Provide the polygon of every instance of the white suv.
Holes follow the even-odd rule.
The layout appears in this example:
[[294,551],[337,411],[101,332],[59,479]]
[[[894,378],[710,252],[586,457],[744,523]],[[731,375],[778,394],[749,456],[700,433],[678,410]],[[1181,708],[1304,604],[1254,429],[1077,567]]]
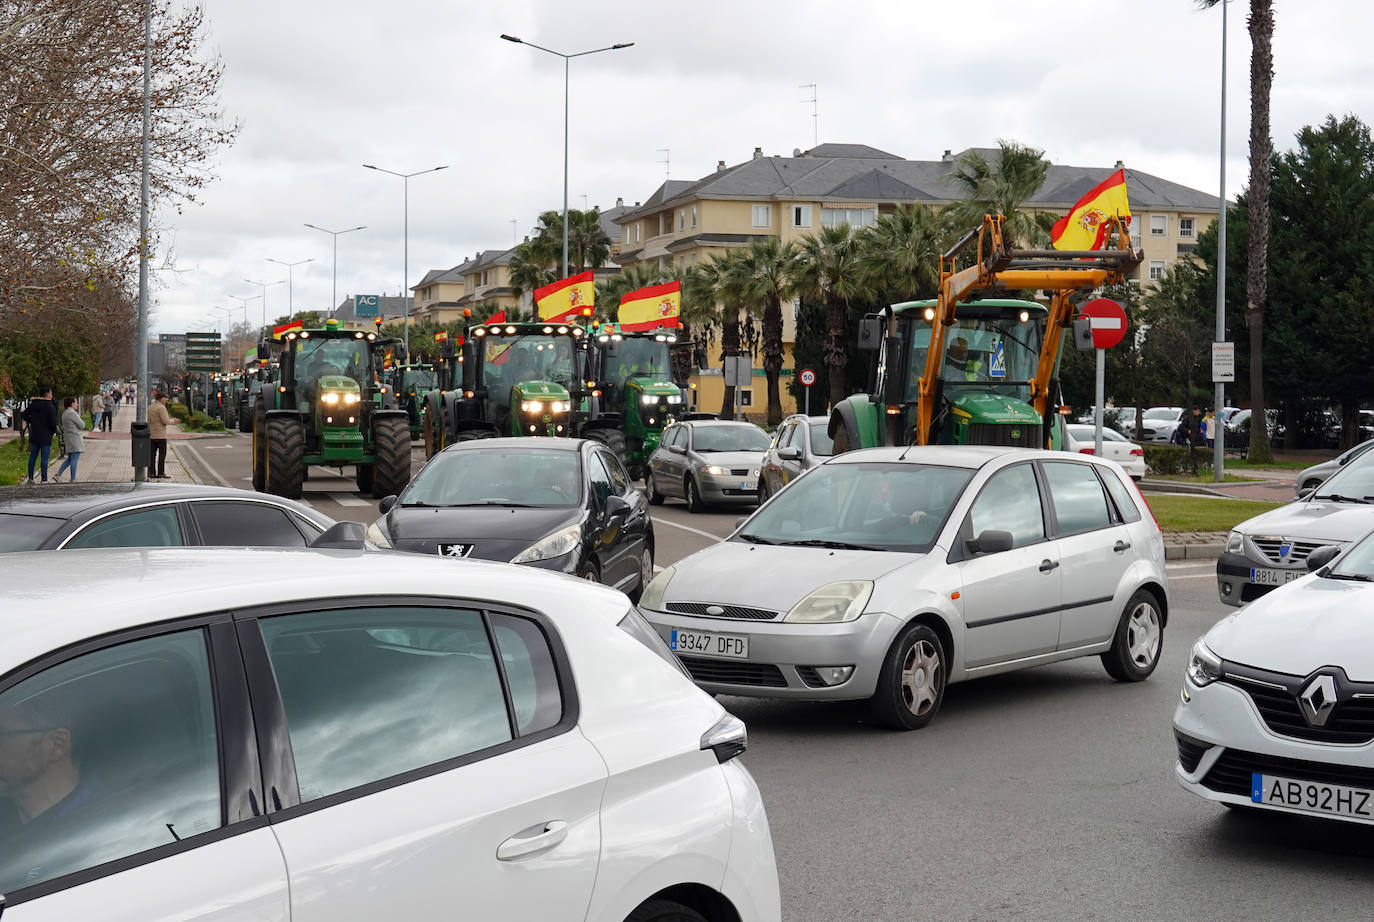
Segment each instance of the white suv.
[[[80,551],[17,553],[0,558],[0,585],[11,587],[0,620],[0,903],[8,919],[193,920],[387,919],[640,920],[779,920],[781,907],[768,823],[756,785],[737,757],[745,747],[744,726],[691,684],[622,594],[572,578],[511,566],[364,550],[188,550]],[[61,578],[33,579],[58,565]]]

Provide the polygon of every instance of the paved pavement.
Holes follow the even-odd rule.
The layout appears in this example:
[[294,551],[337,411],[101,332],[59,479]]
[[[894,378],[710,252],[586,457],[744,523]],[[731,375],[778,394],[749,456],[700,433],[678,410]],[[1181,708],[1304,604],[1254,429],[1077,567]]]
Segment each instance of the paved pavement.
[[[130,428],[135,418],[135,407],[122,402],[117,409],[110,432],[89,431],[85,434],[82,454],[78,462],[77,481],[82,482],[131,482],[134,478],[130,444],[131,438]],[[178,451],[178,444],[201,437],[200,433],[185,433],[174,421],[168,432],[168,449],[166,469],[170,482],[192,484],[201,482],[189,473]],[[54,454],[49,463],[49,478],[54,477],[61,462]],[[15,438],[19,434],[14,430],[4,430],[0,435],[0,442]]]

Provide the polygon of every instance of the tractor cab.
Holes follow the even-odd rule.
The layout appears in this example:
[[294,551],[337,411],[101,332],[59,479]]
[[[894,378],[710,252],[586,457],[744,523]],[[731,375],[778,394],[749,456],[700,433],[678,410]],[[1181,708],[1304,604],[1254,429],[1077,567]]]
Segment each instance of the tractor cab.
[[603,439],[620,455],[633,477],[639,476],[648,457],[657,448],[663,429],[684,411],[683,389],[674,381],[670,351],[677,338],[676,331],[671,329],[642,332],[624,332],[614,324],[605,324],[596,333],[593,354],[593,374],[600,392],[593,402],[592,419],[582,428],[584,437],[599,438],[598,430],[617,430],[621,436]]
[[585,331],[579,326],[568,324],[528,323],[482,325],[471,329],[464,346],[463,377],[463,398],[455,402],[455,438],[502,436],[571,436],[586,393],[582,382],[586,371]]

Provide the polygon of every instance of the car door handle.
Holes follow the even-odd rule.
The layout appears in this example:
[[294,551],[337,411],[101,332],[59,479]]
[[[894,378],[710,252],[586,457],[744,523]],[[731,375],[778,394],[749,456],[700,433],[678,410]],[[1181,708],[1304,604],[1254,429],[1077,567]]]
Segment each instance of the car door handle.
[[1113,547],[1114,552],[1121,553],[1131,548],[1132,544],[1123,540],[1118,540]]
[[565,840],[568,834],[568,823],[556,820],[525,829],[509,838],[498,847],[496,854],[497,860],[510,861],[540,853],[553,848]]
[[1049,572],[1055,569],[1059,566],[1059,562],[1046,559],[1040,563],[1039,568],[1040,572]]

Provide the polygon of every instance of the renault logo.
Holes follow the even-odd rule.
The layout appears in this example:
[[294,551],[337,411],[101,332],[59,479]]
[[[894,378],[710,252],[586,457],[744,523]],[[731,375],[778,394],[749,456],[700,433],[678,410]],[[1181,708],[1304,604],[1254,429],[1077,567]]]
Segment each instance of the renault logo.
[[1300,707],[1307,722],[1314,727],[1324,726],[1336,703],[1336,693],[1334,679],[1329,675],[1321,675],[1314,678],[1298,696]]

